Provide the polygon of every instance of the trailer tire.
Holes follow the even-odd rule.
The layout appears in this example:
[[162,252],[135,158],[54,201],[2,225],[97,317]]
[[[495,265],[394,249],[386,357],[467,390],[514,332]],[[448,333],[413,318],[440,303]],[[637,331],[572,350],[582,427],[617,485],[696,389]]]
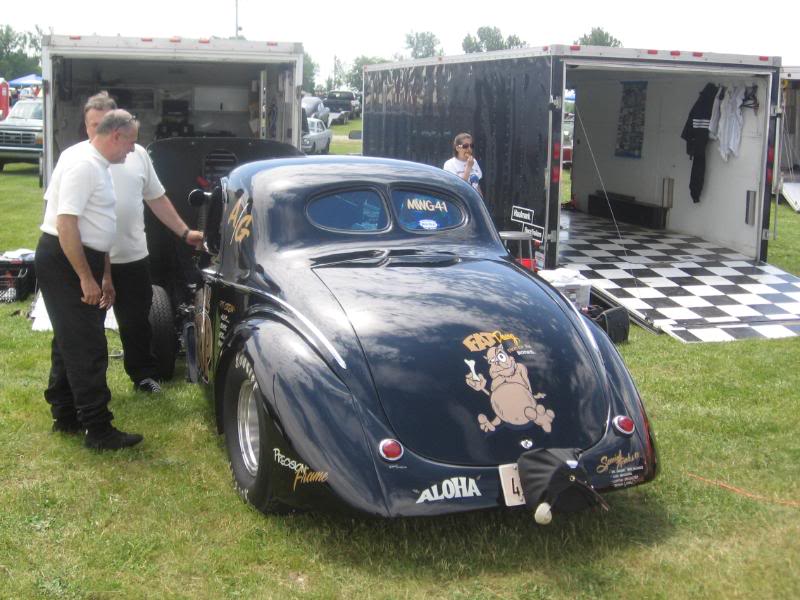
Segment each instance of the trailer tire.
[[174,314],[169,296],[163,287],[152,285],[153,297],[149,317],[152,332],[151,343],[151,352],[155,357],[159,378],[163,381],[170,380],[174,374],[177,349],[174,319]]
[[330,139],[321,153],[326,155],[329,154],[330,148],[330,143],[331,145]]

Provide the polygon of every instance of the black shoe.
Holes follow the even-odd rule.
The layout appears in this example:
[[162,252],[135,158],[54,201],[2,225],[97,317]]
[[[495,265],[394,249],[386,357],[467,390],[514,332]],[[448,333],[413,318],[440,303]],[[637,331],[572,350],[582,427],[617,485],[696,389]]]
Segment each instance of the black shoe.
[[52,431],[56,433],[62,433],[72,435],[82,434],[85,433],[86,429],[79,421],[75,420],[55,419],[52,426]]
[[131,434],[120,431],[110,425],[99,432],[90,430],[87,434],[84,443],[86,447],[98,450],[117,450],[134,446],[143,440],[143,436],[139,434]]
[[162,389],[157,381],[152,378],[148,377],[134,384],[134,390],[149,393],[160,393]]

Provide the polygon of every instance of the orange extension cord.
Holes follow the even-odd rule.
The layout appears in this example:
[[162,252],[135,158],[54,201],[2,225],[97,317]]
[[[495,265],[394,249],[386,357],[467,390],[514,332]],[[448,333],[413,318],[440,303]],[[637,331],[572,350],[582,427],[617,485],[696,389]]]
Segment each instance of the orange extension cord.
[[777,504],[785,506],[800,508],[800,502],[789,500],[774,499],[752,493],[719,481],[708,479],[690,472],[687,474],[691,477],[708,484],[717,486],[737,494],[754,500]]

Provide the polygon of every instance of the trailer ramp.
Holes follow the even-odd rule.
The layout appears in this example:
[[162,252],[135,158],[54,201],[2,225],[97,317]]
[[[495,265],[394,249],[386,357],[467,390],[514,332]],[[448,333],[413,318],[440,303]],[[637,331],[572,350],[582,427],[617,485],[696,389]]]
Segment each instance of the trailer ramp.
[[794,211],[800,212],[800,183],[794,182],[784,182],[782,185],[782,196],[787,203],[791,206]]
[[576,212],[562,211],[559,247],[559,265],[578,271],[592,281],[592,292],[611,305],[625,306],[634,321],[650,329],[663,332],[686,343],[780,338],[800,336],[800,279],[769,264],[755,262],[734,251],[690,235],[646,229],[627,224],[618,224],[619,231],[612,221]]

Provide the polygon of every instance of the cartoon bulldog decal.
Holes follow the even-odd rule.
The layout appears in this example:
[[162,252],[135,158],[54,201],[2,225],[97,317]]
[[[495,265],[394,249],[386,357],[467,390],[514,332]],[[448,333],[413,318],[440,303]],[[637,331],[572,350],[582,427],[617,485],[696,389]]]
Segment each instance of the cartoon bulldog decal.
[[490,391],[486,389],[487,381],[483,374],[477,373],[475,369],[476,360],[464,359],[471,372],[465,376],[466,384],[475,391],[482,392],[489,396],[491,406],[495,415],[491,420],[484,414],[479,414],[477,419],[480,428],[485,432],[492,432],[503,422],[518,426],[522,426],[533,423],[539,426],[547,433],[551,432],[555,413],[539,402],[546,396],[542,393],[533,393],[525,365],[516,361],[512,354],[533,354],[532,350],[522,346],[516,336],[498,331],[492,333],[478,332],[463,340],[464,345],[473,352],[486,350],[484,357],[489,365],[489,375],[491,379]]

